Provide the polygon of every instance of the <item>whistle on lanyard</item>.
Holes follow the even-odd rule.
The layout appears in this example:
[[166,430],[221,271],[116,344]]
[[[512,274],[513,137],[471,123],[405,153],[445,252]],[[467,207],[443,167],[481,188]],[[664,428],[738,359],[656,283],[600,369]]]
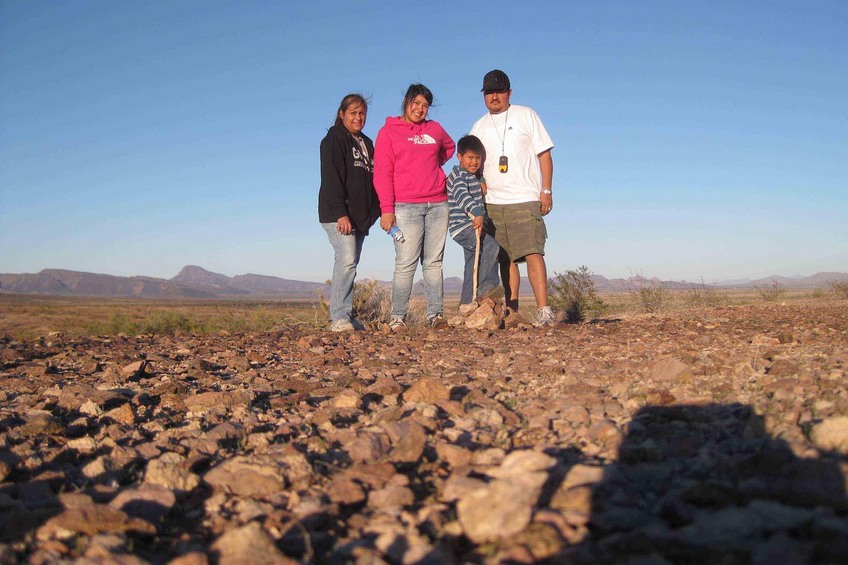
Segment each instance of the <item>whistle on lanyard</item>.
[[508,172],[508,158],[509,157],[501,155],[499,159],[498,169],[500,173],[504,173]]

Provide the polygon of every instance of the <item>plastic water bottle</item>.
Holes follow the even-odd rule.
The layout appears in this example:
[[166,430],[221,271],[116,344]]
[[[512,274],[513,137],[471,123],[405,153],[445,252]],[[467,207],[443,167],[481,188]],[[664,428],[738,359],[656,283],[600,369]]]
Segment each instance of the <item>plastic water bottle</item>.
[[401,230],[395,225],[390,230],[388,233],[394,240],[398,242],[403,243],[405,240],[404,236]]

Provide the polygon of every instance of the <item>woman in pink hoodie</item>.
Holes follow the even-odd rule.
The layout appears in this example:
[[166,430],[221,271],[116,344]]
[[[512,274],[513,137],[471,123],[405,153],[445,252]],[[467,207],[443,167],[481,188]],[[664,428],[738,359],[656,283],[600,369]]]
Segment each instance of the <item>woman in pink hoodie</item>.
[[388,117],[385,124],[379,131],[375,142],[374,182],[381,208],[381,226],[387,233],[396,225],[402,233],[402,238],[394,237],[396,254],[392,290],[392,308],[390,326],[393,330],[403,330],[417,264],[420,260],[422,267],[428,319],[431,327],[441,327],[445,325],[443,301],[443,271],[442,264],[449,216],[445,183],[447,177],[441,167],[452,157],[455,147],[454,141],[437,122],[426,119],[434,96],[425,85],[413,84],[408,89],[402,105],[402,116]]

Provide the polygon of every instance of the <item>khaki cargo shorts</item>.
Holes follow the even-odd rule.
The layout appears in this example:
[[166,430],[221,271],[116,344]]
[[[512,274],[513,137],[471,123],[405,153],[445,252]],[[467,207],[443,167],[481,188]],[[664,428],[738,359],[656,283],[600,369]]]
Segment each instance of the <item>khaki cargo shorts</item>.
[[539,254],[544,255],[544,250],[547,233],[545,224],[540,209],[540,202],[534,201],[524,203],[500,205],[494,204],[486,204],[487,212],[494,225],[494,236],[512,262],[518,263],[524,261],[524,257],[530,254]]

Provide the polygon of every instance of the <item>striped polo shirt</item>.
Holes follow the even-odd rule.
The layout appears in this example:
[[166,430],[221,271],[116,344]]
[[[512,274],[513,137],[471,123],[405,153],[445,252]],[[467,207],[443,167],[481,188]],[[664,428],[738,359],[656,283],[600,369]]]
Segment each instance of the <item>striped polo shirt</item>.
[[468,214],[470,213],[474,216],[485,215],[484,199],[482,193],[481,182],[485,182],[483,176],[479,178],[467,171],[459,165],[455,165],[447,179],[446,183],[448,196],[449,212],[449,232],[452,238],[473,224]]

